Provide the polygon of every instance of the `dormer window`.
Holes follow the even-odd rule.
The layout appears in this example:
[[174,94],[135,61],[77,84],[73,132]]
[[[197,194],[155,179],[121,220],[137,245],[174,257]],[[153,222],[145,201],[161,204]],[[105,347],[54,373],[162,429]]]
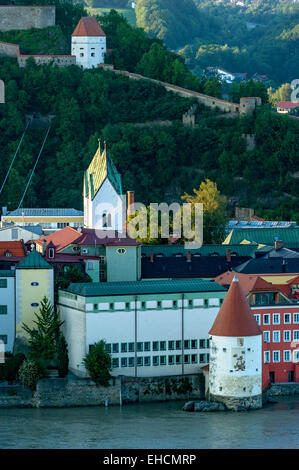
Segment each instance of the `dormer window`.
[[55,255],[54,248],[49,248],[48,253],[48,257],[50,258],[54,258],[54,253]]
[[5,252],[5,256],[8,257],[12,257],[12,252],[8,250]]

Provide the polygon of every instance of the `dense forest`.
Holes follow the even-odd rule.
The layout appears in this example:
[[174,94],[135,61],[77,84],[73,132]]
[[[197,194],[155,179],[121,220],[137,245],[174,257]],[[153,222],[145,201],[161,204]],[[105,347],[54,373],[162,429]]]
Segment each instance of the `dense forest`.
[[[136,198],[143,203],[180,200],[184,192],[190,192],[206,178],[216,182],[221,192],[227,196],[232,207],[234,203],[255,208],[258,215],[270,218],[299,219],[297,174],[299,149],[298,132],[298,121],[271,112],[266,102],[255,116],[237,119],[225,118],[201,106],[199,124],[194,129],[182,126],[182,114],[192,105],[192,101],[167,92],[162,88],[146,81],[133,81],[102,69],[83,70],[76,66],[65,68],[50,65],[38,67],[31,58],[26,68],[19,68],[15,59],[0,58],[0,76],[6,84],[6,104],[0,106],[0,149],[1,154],[0,181],[3,181],[25,126],[26,115],[33,113],[50,114],[54,116],[49,136],[23,203],[23,207],[71,207],[82,208],[82,175],[97,148],[99,138],[106,141],[108,149],[122,176],[124,190],[135,190]],[[113,51],[112,59],[118,68],[143,72],[151,63],[148,74],[203,91],[210,84],[195,77],[188,71],[183,60],[167,50],[158,39],[148,38],[142,30],[130,27],[124,18],[113,12],[100,19]],[[12,210],[18,207],[29,175],[37,158],[46,130],[32,126],[28,130],[1,197],[0,204]],[[60,28],[61,37],[67,42],[66,30],[74,29],[82,7],[78,5],[71,8],[67,23],[60,20],[55,28]],[[14,34],[27,43],[28,50],[35,47],[34,30],[10,33],[12,41]],[[256,134],[256,148],[247,151],[244,134]],[[172,121],[172,125],[150,124],[155,120]],[[42,33],[35,29],[37,36]]]
[[214,0],[183,0],[176,2],[169,0],[137,0],[136,11],[137,25],[143,28],[151,36],[160,38],[171,48],[177,50],[185,57],[189,66],[196,74],[201,75],[206,66],[221,66],[233,72],[246,72],[251,76],[256,73],[267,75],[272,83],[277,86],[282,83],[289,82],[298,76],[299,4],[291,1],[279,0],[263,0],[243,2],[246,7],[233,4],[228,0],[214,2]]

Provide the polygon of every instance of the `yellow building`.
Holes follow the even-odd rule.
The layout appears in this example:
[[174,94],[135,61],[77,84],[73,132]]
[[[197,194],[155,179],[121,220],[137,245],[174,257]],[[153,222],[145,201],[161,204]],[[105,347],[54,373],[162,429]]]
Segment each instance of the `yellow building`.
[[39,309],[41,301],[45,295],[53,305],[54,299],[54,272],[53,268],[39,253],[34,250],[27,255],[16,267],[16,330],[15,351],[25,351],[26,347],[26,334],[22,327],[23,321],[29,328],[33,326],[34,315]]

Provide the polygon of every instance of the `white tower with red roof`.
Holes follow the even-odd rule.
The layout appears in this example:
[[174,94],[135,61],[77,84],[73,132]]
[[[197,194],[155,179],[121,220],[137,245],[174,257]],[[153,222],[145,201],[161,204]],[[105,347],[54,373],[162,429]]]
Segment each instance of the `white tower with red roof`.
[[210,400],[224,403],[230,409],[257,409],[262,407],[262,333],[254,317],[236,276],[235,276],[213,325],[210,331],[210,353],[209,386]]
[[72,35],[72,55],[76,55],[76,63],[83,68],[86,69],[92,68],[104,63],[105,54],[107,50],[106,47],[106,35],[97,21],[94,17],[82,17],[76,27]]

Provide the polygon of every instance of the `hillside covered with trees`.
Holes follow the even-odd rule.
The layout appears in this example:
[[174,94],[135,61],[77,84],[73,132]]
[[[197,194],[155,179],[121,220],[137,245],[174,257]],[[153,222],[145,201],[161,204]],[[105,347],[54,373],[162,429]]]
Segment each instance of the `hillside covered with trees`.
[[254,73],[265,74],[277,85],[288,82],[297,77],[298,73],[299,7],[298,3],[282,0],[268,0],[246,1],[244,7],[232,3],[228,0],[217,1],[211,0],[183,0],[176,2],[169,0],[137,0],[136,11],[137,25],[143,28],[149,34],[162,40],[171,48],[177,50],[185,57],[191,70],[200,75],[206,66],[220,66],[234,72],[247,72],[251,77]]
[[[82,188],[83,174],[97,148],[99,138],[106,141],[108,149],[123,179],[123,190],[135,190],[136,199],[143,203],[180,200],[185,192],[190,193],[207,178],[216,183],[221,193],[227,196],[231,205],[235,203],[256,209],[258,215],[273,218],[298,219],[298,185],[295,172],[298,168],[298,121],[271,112],[266,102],[255,116],[236,119],[225,118],[201,106],[199,123],[195,128],[183,127],[182,114],[192,106],[192,101],[167,92],[163,88],[146,81],[135,81],[101,69],[83,70],[76,66],[61,68],[54,66],[37,66],[31,59],[26,68],[19,68],[15,59],[0,58],[0,75],[6,86],[6,104],[0,106],[0,145],[2,160],[0,171],[0,181],[3,181],[25,126],[26,115],[33,113],[50,114],[54,116],[49,136],[23,204],[24,207],[69,207],[82,208]],[[101,23],[108,36],[113,53],[112,59],[116,67],[145,73],[145,67],[152,66],[146,71],[155,77],[203,91],[208,83],[192,75],[185,65],[183,60],[167,50],[159,40],[148,38],[142,30],[133,28],[120,16],[114,12],[101,18]],[[18,207],[25,186],[41,146],[46,129],[31,127],[27,133],[0,199],[0,204],[12,210]],[[11,33],[28,39],[28,49],[35,47],[34,31]],[[256,134],[256,147],[252,150],[246,149],[245,134]],[[173,122],[166,125],[148,123],[156,120]],[[63,24],[57,24],[63,37],[67,40]],[[75,6],[71,17],[75,18],[81,6]],[[77,18],[67,28],[74,29]]]

